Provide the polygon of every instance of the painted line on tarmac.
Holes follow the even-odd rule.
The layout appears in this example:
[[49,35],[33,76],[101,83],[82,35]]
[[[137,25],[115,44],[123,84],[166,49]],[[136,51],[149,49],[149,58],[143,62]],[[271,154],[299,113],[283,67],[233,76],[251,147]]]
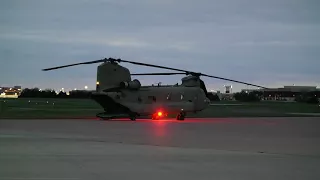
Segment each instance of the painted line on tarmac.
[[19,135],[5,134],[0,134],[0,138],[18,138],[25,137],[27,136]]
[[0,180],[78,180],[81,178],[58,178],[42,177],[0,177]]
[[288,113],[286,114],[299,115],[303,115],[316,116],[320,116],[320,113]]
[[239,106],[244,105],[246,104],[210,104],[210,106]]

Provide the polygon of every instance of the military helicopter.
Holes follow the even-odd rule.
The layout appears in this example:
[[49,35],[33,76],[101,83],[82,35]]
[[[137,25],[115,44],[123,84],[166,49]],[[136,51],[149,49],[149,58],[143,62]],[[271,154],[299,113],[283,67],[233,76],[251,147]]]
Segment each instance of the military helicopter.
[[[175,114],[177,120],[184,120],[188,113],[196,113],[205,109],[209,106],[210,102],[205,84],[200,78],[200,76],[210,77],[233,82],[254,86],[261,88],[267,88],[261,86],[239,81],[190,71],[174,68],[126,60],[110,58],[105,58],[98,60],[78,63],[44,69],[42,71],[47,71],[79,65],[102,63],[97,67],[96,86],[96,90],[91,93],[91,98],[99,104],[104,110],[104,112],[96,114],[97,117],[105,120],[117,118],[130,118],[130,120],[135,121],[137,117],[141,117],[146,116],[152,119],[158,119],[163,118],[171,114]],[[132,79],[131,76],[154,75],[177,75],[180,74],[187,75],[181,79],[182,83],[173,85],[160,85],[142,86],[138,79]],[[176,71],[177,72],[161,73],[149,73],[131,74],[128,68],[127,68],[118,64],[123,62],[137,65],[157,68]]]

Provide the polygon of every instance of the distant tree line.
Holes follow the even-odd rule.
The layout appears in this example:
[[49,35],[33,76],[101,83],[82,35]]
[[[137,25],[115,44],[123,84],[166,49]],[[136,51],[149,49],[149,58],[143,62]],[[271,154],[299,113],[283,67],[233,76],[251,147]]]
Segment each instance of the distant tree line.
[[263,92],[259,91],[253,91],[251,92],[247,92],[249,93],[243,92],[238,92],[234,94],[234,96],[235,100],[243,102],[257,102],[261,101],[261,100],[263,96]]
[[[54,90],[50,89],[41,90],[38,88],[25,88],[27,89],[23,89],[19,96],[19,98],[81,98],[79,99],[86,98],[90,98],[92,92],[88,91],[75,90],[69,92],[68,96],[66,92],[59,91],[61,92],[57,93]],[[247,92],[238,92],[234,94],[234,99],[238,101],[245,102],[258,102],[265,98],[265,97],[269,97],[269,92],[254,91],[246,93]],[[319,103],[318,97],[320,97],[319,92],[303,92],[305,93],[293,94],[289,94],[292,96],[285,96],[288,97],[295,97],[295,102],[310,103],[315,104]],[[220,99],[218,95],[210,92],[208,94],[208,98],[212,101],[220,101]]]
[[320,91],[313,91],[297,92],[287,91],[283,91],[279,90],[281,91],[264,91],[263,93],[264,95],[262,96],[267,97],[269,96],[274,97],[295,97],[303,95],[311,96],[320,97]]
[[26,88],[24,89],[23,89],[19,96],[19,98],[90,98],[91,93],[88,91],[82,91],[78,90],[70,91],[68,96],[66,92],[61,91],[58,93],[51,89],[40,90],[39,88],[34,88],[28,89],[30,88]]
[[313,104],[318,104],[319,102],[318,96],[319,97],[318,95],[317,97],[317,92],[306,92],[304,93],[303,93],[299,95],[296,96],[295,99],[296,102],[308,103]]

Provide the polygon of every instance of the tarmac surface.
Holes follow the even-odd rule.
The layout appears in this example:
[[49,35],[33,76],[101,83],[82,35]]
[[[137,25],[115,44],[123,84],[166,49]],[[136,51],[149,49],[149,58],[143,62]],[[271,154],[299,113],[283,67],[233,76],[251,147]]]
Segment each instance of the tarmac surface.
[[138,120],[134,122],[127,120],[100,121],[95,119],[77,120],[0,120],[0,180],[69,180],[88,179],[92,180],[113,179],[160,179],[241,179],[245,180],[254,179],[286,179],[295,180],[320,179],[320,117],[305,117],[303,118],[227,118],[187,119],[183,122],[174,120]]

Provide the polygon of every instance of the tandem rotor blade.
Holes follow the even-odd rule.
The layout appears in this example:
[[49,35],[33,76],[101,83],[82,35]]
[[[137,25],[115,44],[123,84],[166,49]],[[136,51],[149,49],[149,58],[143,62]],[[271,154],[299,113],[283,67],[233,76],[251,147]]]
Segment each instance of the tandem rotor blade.
[[240,81],[231,79],[225,78],[214,76],[209,75],[195,72],[179,69],[168,67],[156,65],[144,63],[130,61],[119,59],[115,61],[121,62],[125,62],[137,65],[139,65],[151,67],[159,68],[163,69],[172,70],[183,72],[188,75],[189,74],[196,76],[204,76],[218,79],[223,80],[234,82],[247,85],[253,86],[265,89],[269,89],[266,87],[265,87],[258,85],[253,84]]
[[77,63],[66,65],[60,66],[49,68],[43,69],[43,71],[47,71],[52,70],[63,68],[74,66],[79,65],[91,64],[105,62],[109,60],[110,59],[106,59],[106,58],[104,59],[91,61],[85,62]]
[[[268,88],[261,86],[253,84],[240,81],[236,80],[230,79],[214,76],[209,75],[191,71],[163,66],[150,64],[146,63],[137,62],[133,61],[124,60],[120,59],[108,58],[104,58],[104,59],[92,61],[85,62],[72,64],[61,66],[59,66],[51,68],[43,69],[43,71],[46,71],[58,69],[68,67],[79,65],[90,64],[105,62],[119,62],[119,63],[123,62],[130,63],[136,65],[151,67],[163,69],[178,71],[183,72],[185,73],[181,73],[179,74],[184,74],[188,75],[190,74],[194,76],[204,76],[218,79],[223,80],[234,82],[247,85],[253,86],[261,88],[268,89]],[[134,75],[174,75],[179,73],[141,73],[142,74],[131,74]]]
[[185,75],[187,73],[136,73],[134,74],[130,74],[133,75],[139,76],[142,75],[177,75],[181,74]]
[[266,87],[265,87],[258,85],[253,84],[240,81],[236,80],[229,79],[215,76],[213,76],[205,74],[201,74],[202,76],[214,78],[224,80],[238,83],[248,85],[257,87],[265,89],[269,89]]
[[121,62],[132,63],[130,64],[145,66],[159,68],[164,69],[177,71],[184,72],[188,74],[194,73],[196,74],[198,73],[193,72],[180,69],[174,68],[163,66],[156,65],[144,63],[138,62],[130,61],[119,59],[113,59],[116,61]]

